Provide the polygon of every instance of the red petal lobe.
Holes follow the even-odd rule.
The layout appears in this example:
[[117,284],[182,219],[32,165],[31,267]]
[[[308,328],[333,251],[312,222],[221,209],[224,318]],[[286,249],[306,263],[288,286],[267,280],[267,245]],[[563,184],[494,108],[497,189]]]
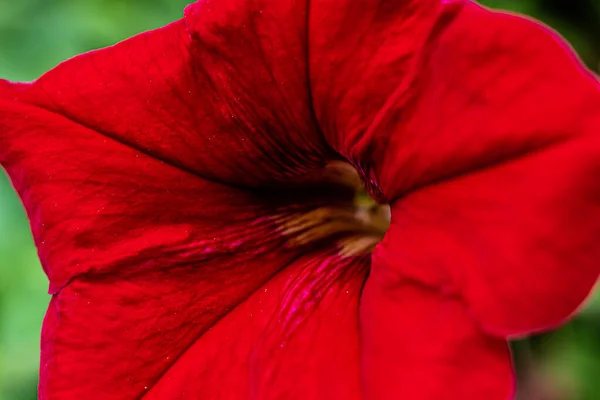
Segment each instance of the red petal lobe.
[[[588,295],[600,272],[600,180],[600,83],[581,64],[564,42],[548,29],[517,16],[492,12],[467,1],[364,2],[354,8],[315,7],[311,46],[311,77],[316,112],[329,143],[361,167],[375,194],[392,203],[392,227],[376,256],[392,266],[399,274],[464,295],[467,305],[487,331],[503,336],[526,333],[552,327],[564,321]],[[331,19],[331,24],[320,24],[321,19]]]
[[504,340],[485,335],[479,329],[476,322],[468,315],[467,310],[455,296],[443,294],[404,278],[392,280],[382,265],[374,265],[364,289],[361,305],[361,319],[363,387],[364,398],[375,399],[449,400],[454,399],[477,400],[510,400],[514,390],[513,374],[509,349]]

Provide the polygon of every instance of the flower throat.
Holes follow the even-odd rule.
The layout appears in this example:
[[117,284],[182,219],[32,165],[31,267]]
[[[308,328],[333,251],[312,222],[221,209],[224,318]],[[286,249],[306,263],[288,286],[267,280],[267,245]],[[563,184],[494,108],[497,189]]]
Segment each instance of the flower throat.
[[306,212],[289,214],[280,219],[283,234],[291,245],[302,246],[331,241],[335,241],[340,256],[346,257],[370,254],[378,243],[382,240],[389,226],[390,220],[390,209],[388,205],[380,204],[368,195],[356,169],[346,162],[337,161],[329,164],[325,167],[325,177],[327,181],[353,191],[354,197],[347,202],[343,202],[332,205],[318,207]]

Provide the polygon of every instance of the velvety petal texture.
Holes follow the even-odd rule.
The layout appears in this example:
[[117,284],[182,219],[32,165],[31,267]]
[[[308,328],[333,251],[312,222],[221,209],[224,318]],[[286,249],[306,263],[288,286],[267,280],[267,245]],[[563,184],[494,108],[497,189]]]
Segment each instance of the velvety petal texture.
[[[508,400],[515,393],[507,337],[552,327],[564,321],[586,297],[598,277],[600,254],[600,85],[553,32],[521,17],[488,11],[467,0],[312,0],[201,0],[188,7],[182,20],[107,48],[70,59],[29,85],[0,81],[0,160],[24,202],[52,295],[42,334],[40,393],[41,399],[321,399]],[[372,255],[341,252],[339,237],[349,232],[345,225],[332,223],[336,210],[352,210],[352,194],[346,186],[329,182],[324,166],[344,158],[357,167],[372,197],[391,204],[392,225]]]
[[[202,33],[191,29],[195,26],[194,9],[211,6],[211,2],[203,2],[190,7],[187,20],[180,20],[166,27],[136,36],[112,47],[78,56],[56,67],[22,90],[18,100],[52,111],[148,155],[200,176],[241,186],[252,186],[286,182],[291,178],[305,175],[333,156],[317,129],[310,105],[306,74],[305,41],[296,31],[304,28],[305,12],[303,6],[274,2],[263,13],[226,2],[203,13],[211,18],[202,24]],[[245,20],[238,21],[234,13],[243,13]],[[279,20],[286,20],[285,30],[275,22]]]
[[[280,232],[275,218],[303,209],[308,211],[322,204],[308,198],[302,203],[303,193],[268,194],[252,193],[206,180],[148,156],[60,116],[32,106],[0,100],[5,123],[27,116],[17,130],[2,128],[4,140],[11,134],[19,139],[4,141],[2,160],[26,205],[53,296],[43,327],[40,392],[41,398],[78,399],[98,392],[98,398],[134,398],[147,391],[177,362],[189,346],[288,265],[295,265],[307,275],[288,296],[288,302],[297,302],[304,311],[295,316],[289,311],[290,325],[299,324],[311,314],[303,303],[319,303],[319,299],[330,286],[343,284],[331,276],[347,274],[355,304],[366,272],[363,262],[356,260],[358,270],[352,273],[335,264],[331,255],[300,263],[297,259],[306,249],[290,249]],[[194,380],[186,387],[194,394],[203,388],[202,381]],[[350,302],[338,302],[343,312],[356,311]],[[261,307],[270,310],[283,300],[275,298]],[[239,354],[222,352],[223,360],[234,360]],[[185,370],[195,370],[199,365],[191,358]],[[239,319],[247,322],[255,319],[250,312]],[[347,364],[350,371],[357,373],[357,362]],[[235,337],[241,328],[237,327],[228,337]]]
[[[584,69],[568,47],[552,31],[529,20],[507,14],[492,12],[467,1],[366,1],[355,7],[339,7],[331,2],[312,13],[311,79],[316,112],[329,143],[363,170],[375,195],[392,204],[392,224],[385,240],[375,252],[373,269],[392,269],[394,273],[448,291],[460,293],[484,330],[495,335],[521,334],[552,327],[561,322],[581,304],[596,281],[600,267],[600,87],[597,78]],[[354,26],[352,35],[341,35],[344,26]],[[360,76],[352,86],[346,85],[351,76]]]
[[[288,265],[291,270],[272,287],[269,303],[261,304],[267,322],[285,312],[289,327],[270,321],[273,336],[282,329],[292,332],[310,316],[328,290],[334,286],[346,296],[328,301],[335,306],[324,313],[347,313],[349,327],[344,348],[355,349],[345,367],[332,355],[333,366],[323,362],[323,368],[339,369],[341,374],[358,375],[357,311],[358,294],[366,273],[366,260],[351,259],[342,264],[333,263],[335,246],[326,254],[298,259],[308,248],[288,246],[279,221],[323,207],[352,200],[344,188],[313,185],[312,167],[325,164],[327,149],[312,128],[313,139],[300,135],[312,149],[290,152],[281,149],[302,149],[302,145],[280,142],[291,129],[290,121],[281,122],[281,136],[270,126],[268,135],[258,133],[258,122],[238,122],[254,116],[265,123],[268,113],[284,111],[257,99],[256,89],[242,98],[242,94],[232,95],[227,85],[213,83],[202,71],[203,61],[192,62],[190,53],[201,50],[199,42],[192,42],[183,21],[131,39],[120,44],[67,61],[32,84],[2,83],[0,97],[0,158],[26,206],[53,297],[43,325],[40,394],[41,399],[136,398],[150,392],[168,370],[202,373],[196,359],[182,356],[199,339],[241,303],[254,301],[252,296]],[[303,173],[297,189],[247,190],[216,182],[215,178],[249,187],[262,179],[274,184],[289,166],[289,174]],[[226,396],[230,389],[220,385],[209,391],[204,380],[193,379],[167,389],[174,397],[184,393],[207,393],[207,398]],[[251,321],[269,333],[258,308],[252,313],[238,315],[227,336],[233,338]],[[305,346],[319,342],[311,330],[339,329],[337,321],[330,329],[317,322],[306,329]],[[238,381],[239,391],[229,397],[250,396],[252,380]],[[269,357],[255,350],[257,361],[246,365],[270,369]],[[225,351],[220,354],[224,365],[230,365],[242,355]],[[235,115],[217,110],[228,105],[239,107]],[[342,275],[352,289],[352,300],[344,293]],[[280,92],[263,89],[261,93],[273,100]],[[207,62],[216,77],[225,69]],[[305,279],[287,281],[293,270]],[[310,125],[310,116],[297,117],[299,122]],[[246,376],[247,370],[240,369],[231,378]],[[264,86],[265,81],[247,79],[248,83]],[[342,265],[355,265],[354,272],[343,270]],[[318,386],[306,384],[306,389],[314,394]],[[331,391],[352,389],[340,384]],[[304,358],[292,345],[299,363]],[[222,102],[214,91],[225,91]],[[286,301],[274,295],[288,292]],[[301,113],[300,107],[291,107],[290,112]],[[280,390],[291,391],[291,381]],[[319,153],[318,163],[310,158]],[[258,60],[251,65],[260,70]]]
[[368,257],[341,259],[327,251],[302,256],[290,264],[206,333],[186,353],[162,378],[147,395],[147,399],[182,399],[201,394],[203,398],[228,399],[361,399],[360,356],[360,342],[357,313],[361,290],[368,268]]
[[458,296],[451,293],[442,293],[436,288],[427,287],[416,281],[391,279],[379,268],[373,270],[363,291],[360,316],[362,345],[361,354],[364,399],[511,399],[514,394],[513,374],[509,349],[505,340],[488,336],[481,331]]

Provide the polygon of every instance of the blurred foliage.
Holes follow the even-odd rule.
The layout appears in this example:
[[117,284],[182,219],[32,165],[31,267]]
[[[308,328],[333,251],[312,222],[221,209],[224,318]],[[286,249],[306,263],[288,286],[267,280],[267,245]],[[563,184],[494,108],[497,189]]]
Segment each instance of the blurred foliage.
[[[15,80],[31,80],[61,61],[84,51],[112,44],[138,32],[160,26],[180,17],[187,0],[0,0],[0,77]],[[36,395],[40,326],[49,299],[45,278],[39,264],[23,210],[6,177],[0,173],[0,400],[34,400]],[[592,400],[600,398],[600,299],[595,299],[572,323],[559,331],[515,343],[517,363],[524,390],[522,400]],[[542,20],[556,29],[568,39],[591,68],[596,69],[600,62],[600,0],[487,0],[482,2],[491,7],[517,11]]]

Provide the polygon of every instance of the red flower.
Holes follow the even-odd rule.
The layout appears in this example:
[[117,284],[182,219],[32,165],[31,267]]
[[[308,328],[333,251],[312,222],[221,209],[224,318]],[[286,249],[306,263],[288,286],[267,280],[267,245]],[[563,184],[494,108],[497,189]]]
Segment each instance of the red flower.
[[[490,399],[510,398],[513,378],[506,338],[557,326],[581,304],[598,277],[600,253],[600,85],[556,36],[531,21],[482,9],[467,0],[376,1],[204,0],[188,6],[184,19],[113,46],[68,60],[29,85],[0,82],[0,160],[23,199],[53,295],[42,331],[40,398],[45,399]],[[366,253],[380,230],[355,218],[350,191],[325,166],[341,157],[357,167],[371,194],[392,208],[391,226],[371,257]]]

